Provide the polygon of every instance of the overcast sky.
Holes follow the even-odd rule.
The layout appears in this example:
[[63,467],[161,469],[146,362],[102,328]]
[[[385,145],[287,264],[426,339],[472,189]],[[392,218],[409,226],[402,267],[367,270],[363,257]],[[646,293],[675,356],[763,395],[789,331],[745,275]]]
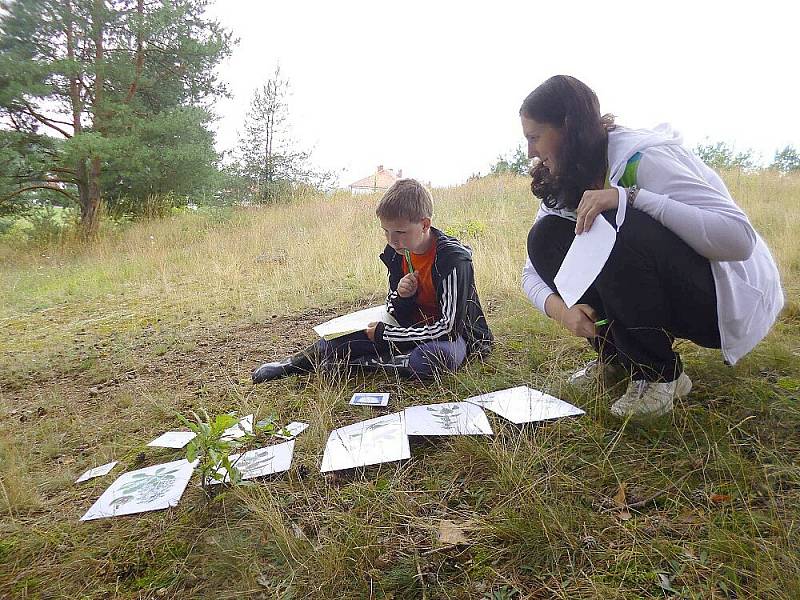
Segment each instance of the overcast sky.
[[370,174],[379,163],[437,186],[461,183],[473,172],[486,173],[490,164],[522,142],[517,110],[523,98],[542,81],[553,74],[570,74],[584,81],[597,92],[603,112],[613,112],[621,124],[643,128],[667,121],[684,134],[688,146],[708,140],[730,142],[738,149],[753,148],[768,163],[776,150],[790,144],[800,148],[800,54],[798,43],[799,3],[794,1],[722,2],[700,0],[663,2],[571,1],[535,2],[484,1],[480,3],[406,0],[401,2],[219,0],[208,10],[241,40],[220,71],[234,98],[216,103],[218,149],[233,148],[253,91],[271,76],[278,62],[291,83],[290,118],[299,146],[313,149],[313,159],[321,167],[338,170],[341,186]]

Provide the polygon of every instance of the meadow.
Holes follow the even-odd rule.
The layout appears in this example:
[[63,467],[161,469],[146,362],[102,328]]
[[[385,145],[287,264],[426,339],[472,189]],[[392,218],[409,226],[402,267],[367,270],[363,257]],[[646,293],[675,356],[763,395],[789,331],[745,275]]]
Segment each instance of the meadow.
[[[719,352],[677,342],[695,388],[669,418],[643,425],[615,421],[607,408],[622,389],[579,392],[566,384],[567,376],[592,356],[588,347],[530,307],[519,286],[526,236],[537,208],[524,177],[486,177],[458,187],[435,190],[435,226],[457,234],[473,248],[479,293],[498,342],[492,357],[432,382],[401,382],[380,374],[345,376],[329,372],[252,386],[249,372],[261,362],[294,352],[316,339],[310,327],[337,314],[384,301],[385,269],[377,257],[385,244],[373,210],[378,196],[311,195],[273,206],[188,212],[105,231],[89,246],[67,239],[29,245],[5,239],[0,249],[0,598],[490,598],[800,598],[800,176],[733,172],[724,174],[728,187],[773,251],[781,270],[787,304],[772,334],[734,368],[723,365]],[[194,479],[177,507],[166,511],[82,523],[77,520],[120,472],[181,458],[181,452],[144,447],[157,434],[180,427],[175,415],[199,408],[311,423],[298,439],[291,472],[253,486],[231,488],[208,501]],[[347,405],[354,390],[389,391],[391,408],[445,401],[523,384],[545,390],[585,409],[585,417],[520,428],[490,416],[495,437],[413,441],[410,461],[325,476],[318,471],[329,430],[374,416],[374,409]],[[121,461],[111,475],[75,486],[79,473],[110,460]],[[456,544],[441,533],[451,525],[464,537]]]

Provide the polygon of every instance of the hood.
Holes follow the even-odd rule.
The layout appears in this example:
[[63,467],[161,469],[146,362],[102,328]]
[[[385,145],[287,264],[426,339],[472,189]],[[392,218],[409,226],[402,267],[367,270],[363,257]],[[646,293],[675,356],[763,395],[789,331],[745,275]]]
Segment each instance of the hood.
[[609,176],[610,183],[615,185],[624,172],[627,161],[635,154],[651,147],[667,145],[682,145],[682,136],[667,123],[661,123],[651,130],[643,129],[631,129],[618,126],[609,132],[608,154]]

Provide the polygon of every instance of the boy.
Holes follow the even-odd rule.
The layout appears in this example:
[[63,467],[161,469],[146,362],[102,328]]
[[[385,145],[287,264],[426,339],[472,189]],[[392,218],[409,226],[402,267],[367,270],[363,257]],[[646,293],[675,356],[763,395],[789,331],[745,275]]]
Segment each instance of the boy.
[[[457,240],[432,227],[433,202],[429,192],[415,179],[400,179],[386,192],[376,210],[388,243],[380,257],[388,269],[389,285],[386,308],[399,324],[370,323],[366,330],[327,341],[321,339],[304,351],[278,362],[265,363],[252,373],[253,382],[258,383],[292,374],[312,371],[316,362],[331,361],[371,368],[391,369],[401,376],[430,378],[439,370],[455,371],[470,353],[485,356],[491,349],[493,337],[482,310],[475,286],[471,251]],[[411,257],[411,269],[405,256]]]

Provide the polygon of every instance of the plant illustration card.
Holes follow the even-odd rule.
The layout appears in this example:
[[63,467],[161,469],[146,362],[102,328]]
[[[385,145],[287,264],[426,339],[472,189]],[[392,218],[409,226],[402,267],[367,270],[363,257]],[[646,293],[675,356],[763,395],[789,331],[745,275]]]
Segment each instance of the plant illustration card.
[[189,481],[197,462],[191,463],[184,459],[124,473],[111,484],[80,520],[85,521],[101,518],[118,516],[163,509],[177,505]]
[[77,479],[75,483],[80,483],[88,480],[94,478],[106,475],[112,470],[117,463],[117,461],[113,461],[108,463],[88,470],[82,475]]
[[321,337],[326,340],[331,340],[352,333],[365,330],[370,323],[382,321],[389,324],[398,325],[398,322],[387,311],[384,305],[380,305],[362,310],[335,318],[314,327],[314,331]]
[[[294,447],[294,440],[279,444],[252,450],[239,454],[234,454],[229,457],[231,464],[240,471],[242,480],[252,479],[286,471],[290,469]],[[208,483],[213,484],[226,483],[230,480],[223,466],[216,471],[225,477],[222,481],[209,478]]]
[[250,414],[242,418],[237,424],[230,427],[224,431],[221,437],[222,440],[227,441],[241,438],[248,434],[252,434],[254,430],[253,425],[254,415]]
[[[280,433],[276,434],[274,436],[282,439],[289,440],[293,439],[308,428],[309,424],[301,422],[291,422],[282,429]],[[283,435],[285,431],[287,435]]]
[[346,426],[332,431],[326,445],[321,471],[326,472],[401,460],[410,458],[410,449],[407,435],[405,418],[403,412],[398,412]]
[[377,407],[384,407],[388,405],[389,397],[389,393],[368,393],[360,392],[358,393],[354,393],[350,401],[350,405],[374,406]]
[[464,402],[455,402],[409,407],[405,409],[407,433],[409,436],[460,435],[492,435],[493,431],[483,410],[477,405]]
[[526,386],[520,386],[468,398],[464,401],[475,404],[493,412],[516,424],[548,420],[571,416],[577,416],[585,414],[583,410],[553,396]]
[[168,431],[147,444],[150,447],[159,447],[179,449],[182,448],[192,440],[197,434],[193,432],[175,431]]

